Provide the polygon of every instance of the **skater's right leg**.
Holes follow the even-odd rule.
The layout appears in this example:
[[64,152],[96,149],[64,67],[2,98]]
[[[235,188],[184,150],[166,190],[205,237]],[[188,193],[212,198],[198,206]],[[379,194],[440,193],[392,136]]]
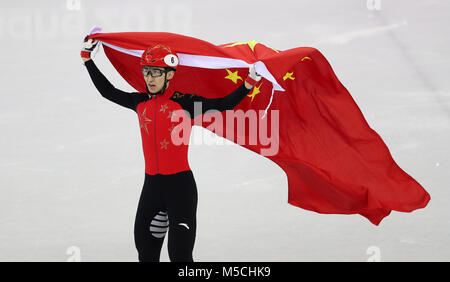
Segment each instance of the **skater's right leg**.
[[140,262],[159,262],[160,258],[160,254],[165,235],[169,224],[167,214],[162,200],[161,189],[156,178],[146,174],[145,180],[141,194],[136,215],[134,231],[135,243],[137,249]]

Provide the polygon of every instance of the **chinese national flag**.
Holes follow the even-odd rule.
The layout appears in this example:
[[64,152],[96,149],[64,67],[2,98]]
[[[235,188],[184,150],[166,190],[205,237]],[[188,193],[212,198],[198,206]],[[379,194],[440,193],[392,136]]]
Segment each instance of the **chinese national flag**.
[[[191,93],[210,98],[221,97],[233,91],[247,76],[249,65],[257,62],[256,69],[264,78],[235,109],[265,111],[263,118],[269,126],[274,110],[278,110],[279,126],[279,148],[275,155],[264,155],[280,166],[287,174],[289,194],[288,202],[295,206],[320,213],[333,214],[361,214],[377,226],[392,210],[406,212],[425,207],[431,198],[422,186],[396,164],[381,137],[369,126],[360,110],[347,90],[339,81],[325,57],[316,48],[302,47],[281,51],[273,49],[255,41],[216,45],[194,38],[171,33],[155,32],[137,32],[103,33],[93,29],[87,38],[96,38],[102,43],[105,54],[116,69],[127,82],[139,92],[146,92],[145,84],[140,69],[139,60],[142,53],[147,47],[159,43],[170,46],[179,56],[180,64],[170,87],[182,93]],[[259,139],[257,145],[239,144],[259,154],[264,147]],[[226,138],[229,127],[224,117],[225,131],[214,131],[218,135]],[[233,129],[235,138],[240,135],[248,138],[249,131],[242,132]],[[207,124],[200,124],[207,129]]]

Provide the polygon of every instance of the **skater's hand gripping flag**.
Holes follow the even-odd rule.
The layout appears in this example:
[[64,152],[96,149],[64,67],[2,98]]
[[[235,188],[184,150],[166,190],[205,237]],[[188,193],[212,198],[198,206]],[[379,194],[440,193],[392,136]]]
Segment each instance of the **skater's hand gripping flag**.
[[89,38],[87,37],[93,33],[97,33],[101,31],[101,27],[93,26],[85,37],[82,45],[81,52],[81,56],[84,62],[85,61],[91,58],[91,54],[94,49],[95,51],[95,49],[99,42],[97,39],[93,38]]
[[255,68],[255,64],[252,64],[249,69],[249,73],[245,81],[246,82],[251,85],[254,86],[260,81],[262,77],[257,72],[256,74]]
[[91,57],[91,53],[96,47],[98,43],[98,40],[94,39],[87,39],[87,37],[86,37],[82,45],[81,53],[81,57],[85,59],[90,59]]

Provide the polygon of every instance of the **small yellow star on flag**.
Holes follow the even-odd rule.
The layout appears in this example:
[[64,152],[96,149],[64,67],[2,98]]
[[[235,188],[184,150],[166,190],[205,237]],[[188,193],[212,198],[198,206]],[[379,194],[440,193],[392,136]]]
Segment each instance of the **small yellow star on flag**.
[[286,81],[288,79],[294,80],[296,78],[294,77],[293,76],[293,72],[288,72],[284,75],[283,80]]
[[252,102],[255,96],[260,93],[260,90],[259,90],[262,84],[262,83],[257,87],[255,86],[250,94],[246,95],[249,97],[251,97],[251,102]]
[[228,74],[225,78],[228,79],[232,80],[236,85],[237,83],[237,81],[238,79],[243,80],[241,76],[238,75],[238,71],[232,72],[228,69],[226,69],[226,70]]

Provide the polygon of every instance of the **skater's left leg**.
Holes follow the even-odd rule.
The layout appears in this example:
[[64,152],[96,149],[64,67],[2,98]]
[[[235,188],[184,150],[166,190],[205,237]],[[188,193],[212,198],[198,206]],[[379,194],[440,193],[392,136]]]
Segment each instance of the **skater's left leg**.
[[171,177],[170,185],[166,186],[165,194],[169,221],[168,248],[170,260],[174,262],[193,262],[193,250],[195,241],[196,229],[196,214],[198,197],[196,184],[191,171],[186,171],[175,174]]

